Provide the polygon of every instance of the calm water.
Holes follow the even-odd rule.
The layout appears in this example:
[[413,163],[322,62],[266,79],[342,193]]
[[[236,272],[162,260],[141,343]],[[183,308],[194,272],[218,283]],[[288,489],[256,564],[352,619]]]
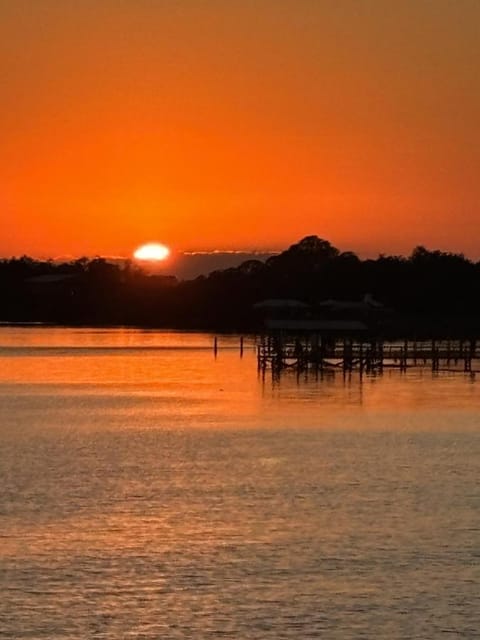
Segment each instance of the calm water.
[[237,338],[221,338],[218,358],[213,357],[211,335],[152,332],[1,328],[0,339],[0,638],[205,639],[423,639],[480,637],[480,382],[462,374],[434,376],[428,371],[345,380],[340,375],[299,381],[286,375],[279,384],[258,379],[254,350],[249,344],[240,360]]

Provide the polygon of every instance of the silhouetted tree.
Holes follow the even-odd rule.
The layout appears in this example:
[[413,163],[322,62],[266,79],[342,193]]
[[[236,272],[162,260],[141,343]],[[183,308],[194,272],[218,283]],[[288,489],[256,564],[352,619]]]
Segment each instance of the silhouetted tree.
[[83,258],[59,264],[49,261],[36,261],[27,256],[0,261],[0,321],[40,321],[88,324],[131,324],[210,329],[255,329],[257,320],[252,310],[255,303],[267,298],[293,298],[315,305],[325,299],[361,300],[367,292],[393,310],[395,318],[404,319],[398,325],[417,330],[468,332],[480,327],[480,263],[473,263],[462,255],[429,250],[422,246],[416,247],[409,257],[381,255],[376,259],[362,260],[351,251],[341,252],[327,241],[315,236],[307,236],[281,253],[266,260],[248,260],[236,267],[216,271],[189,281],[178,282],[175,278],[148,274],[134,263],[113,264],[102,258]]

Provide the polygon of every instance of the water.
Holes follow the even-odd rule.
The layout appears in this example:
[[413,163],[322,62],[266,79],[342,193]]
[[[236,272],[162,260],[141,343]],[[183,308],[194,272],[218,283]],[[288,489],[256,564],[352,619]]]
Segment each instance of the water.
[[27,329],[0,328],[0,638],[69,639],[177,638],[246,640],[316,638],[351,639],[478,638],[480,626],[480,490],[478,485],[480,450],[480,380],[461,374],[432,376],[427,370],[369,378],[327,376],[320,380],[284,376],[279,383],[258,379],[254,350],[249,342],[240,360],[237,338],[223,337],[215,360],[210,335],[109,330]]

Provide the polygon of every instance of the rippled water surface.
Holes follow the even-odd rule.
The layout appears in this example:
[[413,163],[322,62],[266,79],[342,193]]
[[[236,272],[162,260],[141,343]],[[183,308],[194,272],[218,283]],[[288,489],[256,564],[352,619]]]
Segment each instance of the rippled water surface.
[[242,359],[237,337],[221,337],[216,359],[211,335],[87,329],[4,328],[0,330],[0,637],[41,639],[122,638],[337,639],[479,638],[480,621],[480,378],[419,370],[361,379],[338,374],[316,379],[286,375],[279,381],[258,378],[253,343],[247,340]]

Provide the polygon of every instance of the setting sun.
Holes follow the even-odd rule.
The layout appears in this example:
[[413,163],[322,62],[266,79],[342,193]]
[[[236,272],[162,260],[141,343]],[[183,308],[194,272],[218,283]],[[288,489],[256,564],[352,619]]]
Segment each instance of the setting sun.
[[145,261],[162,261],[166,259],[170,254],[170,249],[166,245],[159,243],[148,243],[143,245],[136,249],[133,255],[135,259]]

